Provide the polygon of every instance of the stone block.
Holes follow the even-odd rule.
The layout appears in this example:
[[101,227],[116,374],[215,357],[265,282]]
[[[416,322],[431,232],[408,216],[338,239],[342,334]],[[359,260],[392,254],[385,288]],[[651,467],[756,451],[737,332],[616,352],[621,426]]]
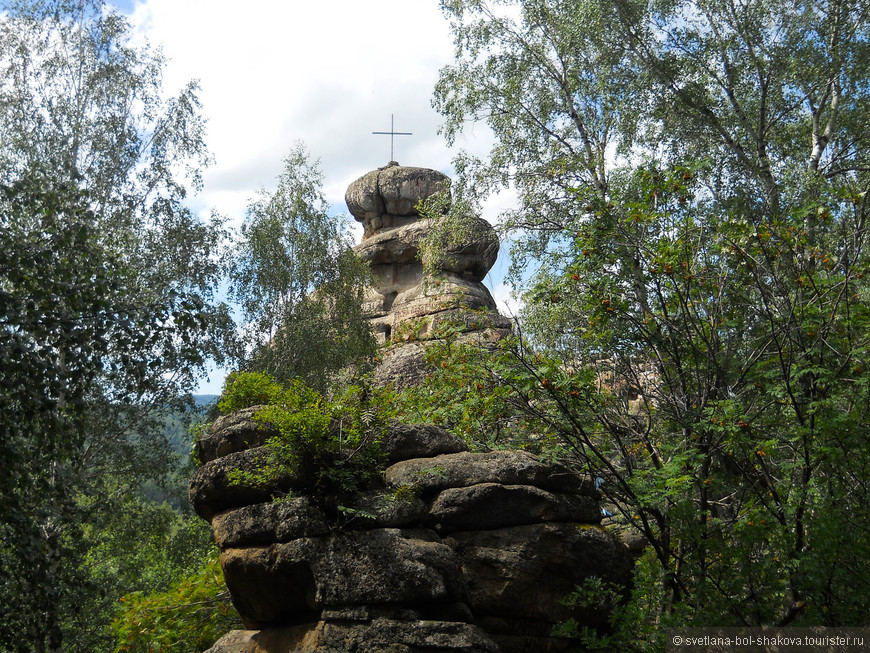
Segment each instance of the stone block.
[[267,479],[257,480],[251,475],[270,466],[270,455],[264,446],[253,449],[232,453],[209,462],[196,470],[189,484],[189,499],[196,513],[205,520],[211,521],[214,515],[220,512],[248,505],[266,502],[290,489],[301,487],[303,481],[301,474],[288,470],[273,474]]
[[499,483],[507,485],[530,485],[552,491],[584,494],[597,499],[598,495],[590,479],[576,475],[560,465],[543,463],[531,453],[520,451],[495,451],[482,453],[465,452],[401,461],[388,467],[385,473],[386,482],[392,486],[416,486],[423,494],[438,492],[451,488],[459,488],[484,483]]
[[585,495],[554,493],[529,485],[503,485],[499,483],[483,483],[466,487],[446,489],[438,495],[430,510],[430,519],[436,530],[442,534],[459,530],[491,529],[544,522],[570,522],[598,524],[602,516],[597,501]]
[[236,607],[246,624],[259,626],[288,624],[304,621],[324,609],[363,605],[400,605],[412,607],[426,604],[464,602],[465,584],[452,550],[443,544],[434,532],[422,530],[377,529],[365,531],[353,531],[326,536],[301,538],[291,542],[262,547],[228,549],[222,552],[221,561],[226,581]]
[[278,435],[278,431],[274,426],[254,419],[255,414],[264,407],[260,406],[254,406],[218,418],[206,433],[195,444],[195,453],[198,460],[203,464],[229,454],[264,445],[267,440]]

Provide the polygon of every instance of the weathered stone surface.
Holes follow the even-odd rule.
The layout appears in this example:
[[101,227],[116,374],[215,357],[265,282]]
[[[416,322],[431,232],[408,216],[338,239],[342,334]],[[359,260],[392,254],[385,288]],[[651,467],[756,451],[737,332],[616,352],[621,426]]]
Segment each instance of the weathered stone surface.
[[[365,309],[372,318],[373,326],[382,325],[390,327],[394,336],[402,335],[403,340],[412,334],[418,338],[427,336],[417,333],[421,325],[431,320],[476,323],[482,325],[488,322],[506,323],[504,318],[497,319],[496,304],[490,292],[483,284],[470,280],[459,274],[451,272],[443,272],[438,278],[425,280],[421,264],[417,263],[385,264],[371,267],[374,286],[367,291],[365,299]],[[431,330],[432,335],[438,332]]]
[[345,200],[351,214],[359,221],[363,221],[367,215],[379,215],[385,212],[384,203],[379,191],[378,180],[382,170],[373,170],[351,183],[346,192]]
[[[440,346],[440,341],[432,336],[438,333],[438,329],[449,324],[455,324],[454,320],[449,316],[456,313],[446,311],[426,319],[428,323],[421,325],[419,332],[424,339],[420,340],[407,341],[394,345],[383,352],[380,363],[374,373],[375,382],[382,387],[389,385],[399,388],[420,384],[433,371],[427,362],[427,347]],[[500,339],[510,331],[510,323],[506,318],[490,319],[494,314],[487,314],[478,321],[471,319],[472,314],[465,313],[470,317],[467,321],[478,326],[482,330],[462,332],[452,335],[450,343],[455,346],[469,345],[483,349],[493,348]]]
[[280,501],[256,504],[247,506],[215,515],[212,521],[216,543],[222,548],[261,545],[290,541],[299,538],[329,534],[329,527],[325,517],[310,498],[302,496]]
[[481,629],[470,624],[458,622],[419,620],[402,620],[380,617],[361,623],[323,620],[316,623],[257,631],[233,631],[217,642],[207,653],[458,653],[498,653],[499,649]]
[[576,618],[579,623],[591,626],[605,626],[607,616],[605,612],[587,608],[571,608],[559,602],[588,578],[597,577],[629,587],[631,574],[631,563],[622,544],[609,535],[599,526],[587,526],[570,523],[542,523],[494,530],[459,532],[445,538],[444,542],[454,549],[462,565],[469,589],[469,606],[477,618],[492,617],[505,620],[506,635],[528,635],[528,624],[522,627],[527,631],[517,633],[513,623],[522,624],[523,620],[544,622],[551,625],[569,618]]
[[262,503],[293,488],[301,486],[301,476],[287,473],[278,475],[265,482],[256,482],[250,479],[232,480],[233,472],[252,473],[269,465],[269,455],[264,446],[252,449],[232,453],[209,462],[196,470],[189,484],[189,500],[197,514],[208,521],[217,513],[247,505]]
[[386,218],[414,217],[419,215],[416,207],[420,201],[437,192],[449,190],[449,178],[437,171],[426,168],[400,166],[396,164],[370,172],[351,183],[346,192],[345,199],[349,210],[356,219],[366,224],[366,233],[364,237],[369,237],[385,226],[393,226],[395,222]]
[[398,497],[392,492],[376,491],[359,495],[351,501],[349,507],[361,513],[353,518],[353,526],[360,528],[389,528],[414,527],[423,525],[428,515],[428,507],[419,497],[413,496]]
[[403,460],[436,456],[441,454],[456,453],[468,450],[467,446],[463,440],[457,436],[434,425],[418,424],[405,424],[395,421],[390,424],[389,430],[382,444],[382,448],[390,464]]
[[497,483],[483,483],[467,487],[447,489],[440,493],[430,509],[430,517],[439,533],[467,530],[489,529],[544,522],[572,522],[597,524],[601,518],[597,502],[586,495],[553,493],[528,485],[504,485]]
[[444,257],[440,267],[446,272],[455,272],[470,280],[478,282],[482,281],[496,262],[500,246],[498,237],[493,228],[486,220],[478,217],[469,219],[468,233],[464,235],[462,242],[454,245],[444,244]]
[[384,203],[385,213],[400,216],[415,216],[419,214],[416,207],[419,202],[438,192],[449,191],[450,179],[442,173],[431,169],[405,166],[392,166],[382,170],[378,180],[378,187],[379,193]]
[[598,494],[589,479],[579,477],[560,465],[542,463],[531,453],[519,451],[495,451],[483,453],[466,452],[402,461],[388,467],[385,473],[387,484],[394,486],[415,486],[423,493],[439,492],[449,488],[459,488],[484,483],[500,483],[506,485],[532,485],[546,490],[584,494],[597,499]]
[[378,232],[366,239],[354,249],[360,258],[371,265],[390,264],[404,264],[418,262],[420,243],[431,227],[431,221],[423,219],[408,224]]
[[[246,626],[260,630],[232,632],[209,653],[437,653],[568,653],[572,642],[550,636],[555,623],[574,617],[583,626],[602,626],[607,614],[562,606],[560,601],[593,575],[628,586],[632,563],[624,545],[601,528],[599,494],[590,480],[524,452],[468,453],[463,441],[434,426],[392,424],[383,446],[389,464],[383,476],[354,497],[317,488],[303,469],[279,479],[253,482],[247,473],[265,464],[269,427],[255,422],[253,409],[220,420],[197,447],[205,464],[191,480],[191,498],[199,515],[212,520],[227,585]],[[418,215],[417,204],[433,193],[448,188],[449,180],[437,171],[391,165],[363,176],[347,189],[348,208],[366,228],[358,253],[372,268],[372,285],[366,293],[365,310],[385,349],[375,373],[376,383],[401,387],[421,382],[431,371],[425,362],[427,348],[440,346],[442,339],[489,349],[511,331],[511,322],[497,313],[495,301],[481,281],[497,259],[499,241],[491,225],[476,217],[458,245],[443,244],[436,274],[420,261],[421,243],[432,224]],[[267,503],[269,496],[291,488],[296,492],[318,493]],[[242,471],[241,481],[229,482],[232,470]]]
[[[519,620],[515,619],[507,620],[484,617],[480,619],[480,625],[490,636],[497,645],[501,653],[578,653],[577,640],[552,636],[553,625],[549,623]],[[519,635],[515,634],[509,635],[501,634],[507,630],[511,632],[523,632],[527,634]]]
[[226,581],[236,607],[246,624],[259,626],[288,624],[304,620],[324,608],[359,605],[399,604],[413,607],[418,604],[463,602],[466,588],[455,557],[431,530],[376,529],[343,533],[323,537],[301,538],[288,543],[222,551],[221,561]]
[[[623,545],[598,526],[580,522],[599,522],[598,494],[591,482],[525,452],[437,452],[465,447],[462,441],[435,427],[393,423],[385,446],[390,460],[419,456],[391,464],[385,478],[394,488],[410,487],[410,493],[375,489],[341,501],[351,510],[338,511],[337,497],[301,497],[225,510],[222,502],[243,500],[239,487],[225,483],[229,468],[254,469],[262,461],[263,449],[232,453],[204,465],[192,483],[191,494],[200,497],[196,504],[217,511],[213,523],[228,588],[246,626],[265,630],[231,634],[211,651],[308,651],[312,653],[472,651],[495,653],[559,653],[570,650],[570,641],[549,636],[555,623],[574,617],[584,626],[604,626],[606,613],[563,606],[559,601],[592,576],[628,585],[632,563]],[[245,488],[246,493],[262,493],[264,488]]]
[[206,434],[201,437],[195,444],[196,457],[202,463],[206,463],[231,453],[261,446],[265,444],[267,440],[278,435],[277,430],[271,425],[255,420],[254,416],[263,406],[254,406],[218,418]]
[[430,372],[426,362],[426,352],[425,345],[420,342],[413,342],[390,348],[382,354],[380,363],[374,371],[374,382],[381,387],[391,386],[397,389],[418,385],[423,381]]
[[[470,219],[468,232],[460,243],[452,245],[444,244],[443,255],[439,268],[445,272],[452,272],[472,281],[481,282],[496,262],[500,247],[498,237],[493,228],[486,220],[476,217]],[[387,229],[382,229],[374,233],[355,248],[356,254],[363,260],[374,266],[389,264],[413,264],[419,260],[421,242],[431,229],[431,220],[421,219],[410,223]]]
[[275,653],[290,653],[297,650],[295,639],[296,631],[299,627],[275,629],[269,634],[280,638],[280,642],[276,641],[272,646],[264,649],[263,645],[267,635],[260,635],[266,631],[246,630],[234,630],[226,634],[211,646],[205,653],[264,653],[268,651]]
[[[444,272],[439,278],[405,288],[387,286],[397,293],[391,305],[391,312],[397,332],[402,329],[403,324],[449,311],[454,315],[459,310],[471,315],[476,311],[495,311],[495,301],[487,288],[480,283],[474,282],[452,272]],[[408,331],[413,332],[409,324]]]
[[[437,274],[425,269],[420,258],[422,241],[431,230],[431,220],[418,218],[415,204],[434,193],[449,188],[449,179],[437,171],[392,165],[370,172],[351,184],[345,196],[349,209],[365,226],[363,241],[354,251],[371,266],[372,282],[366,294],[364,307],[377,338],[388,347],[375,373],[375,383],[400,388],[418,384],[427,376],[424,349],[413,342],[440,338],[443,323],[462,315],[463,329],[450,329],[452,340],[460,333],[487,332],[487,339],[499,339],[511,330],[511,323],[498,315],[495,301],[490,292],[481,282],[497,260],[499,240],[491,225],[480,217],[469,216],[468,225],[456,243],[445,241],[442,245],[442,255],[435,259]],[[501,321],[497,328],[470,326],[482,313],[492,317],[491,322]]]
[[[468,344],[488,348],[511,331],[512,325],[510,320],[494,312],[486,310],[470,311],[467,306],[455,307],[446,302],[439,311],[421,317],[400,327],[394,340],[439,340],[449,336],[451,343]],[[486,309],[484,305],[477,309]],[[486,297],[491,297],[487,292]]]

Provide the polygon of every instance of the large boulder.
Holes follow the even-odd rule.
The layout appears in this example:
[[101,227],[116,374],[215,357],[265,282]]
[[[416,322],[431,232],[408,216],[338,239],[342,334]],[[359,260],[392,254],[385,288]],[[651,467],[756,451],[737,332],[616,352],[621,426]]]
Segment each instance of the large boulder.
[[220,513],[213,517],[212,524],[216,543],[223,549],[234,547],[244,547],[287,542],[304,537],[327,535],[330,531],[328,521],[322,510],[309,497],[299,496],[277,501],[272,501],[250,505]]
[[[438,267],[441,271],[456,273],[472,281],[481,282],[496,262],[500,246],[497,234],[491,225],[484,219],[473,217],[468,220],[467,230],[459,241],[455,243],[444,242]],[[431,220],[423,219],[417,221],[390,228],[383,228],[373,233],[354,249],[359,257],[373,266],[388,264],[410,264],[420,260],[421,243],[431,229]]]
[[258,447],[251,449],[232,453],[206,463],[196,470],[189,484],[189,499],[197,515],[209,521],[219,512],[248,505],[262,503],[283,495],[290,490],[302,487],[305,483],[302,472],[284,468],[278,473],[270,475],[262,475],[258,473],[271,465],[270,454],[266,447]]
[[551,637],[552,630],[559,623],[572,618],[584,626],[603,628],[607,626],[608,608],[568,606],[562,601],[588,579],[597,577],[627,588],[631,582],[631,562],[622,544],[599,526],[564,522],[534,524],[489,530],[457,532],[445,538],[444,542],[454,550],[461,561],[469,592],[469,605],[478,622],[498,643],[503,653],[523,653],[527,651],[565,650],[566,641]]
[[345,201],[352,215],[366,226],[364,238],[369,238],[382,229],[397,226],[420,215],[416,207],[420,202],[437,192],[449,192],[450,179],[436,170],[391,164],[383,168],[369,172],[350,184],[346,192]]
[[479,282],[483,281],[486,275],[496,262],[500,247],[499,239],[494,229],[487,221],[477,217],[470,217],[461,238],[454,243],[443,241],[439,266],[442,271],[456,273],[471,281]]
[[[432,348],[443,347],[448,344],[453,347],[466,345],[484,349],[492,349],[511,329],[510,321],[495,313],[480,314],[459,310],[445,310],[431,316],[404,323],[408,328],[398,332],[393,339],[394,344],[384,349],[380,357],[380,362],[374,372],[374,380],[381,387],[392,386],[399,389],[421,384],[433,371],[427,360]],[[438,338],[438,334],[445,331],[451,333],[448,343]]]
[[[601,526],[600,496],[591,479],[524,451],[471,452],[463,440],[435,426],[391,423],[381,444],[385,467],[363,488],[320,485],[301,457],[296,469],[264,474],[271,462],[266,444],[278,432],[256,418],[257,407],[221,418],[197,444],[196,453],[202,464],[191,479],[190,498],[198,514],[212,523],[229,592],[248,630],[229,633],[209,653],[559,653],[573,649],[574,641],[552,636],[553,627],[562,620],[575,618],[580,626],[605,627],[608,612],[565,606],[562,600],[592,576],[625,586],[630,583],[631,559],[624,546]],[[375,375],[376,383],[400,388],[421,382],[430,372],[426,356],[445,342],[490,350],[511,331],[511,321],[498,314],[493,296],[481,282],[495,263],[499,247],[497,234],[486,221],[471,216],[465,228],[440,244],[442,251],[423,266],[420,246],[433,224],[418,214],[420,202],[444,190],[442,208],[449,208],[449,179],[438,171],[393,164],[362,176],[347,189],[347,208],[366,228],[356,253],[371,266],[372,282],[364,300],[371,324],[384,346]]]
[[373,266],[387,264],[405,264],[418,262],[419,258],[421,242],[431,228],[431,222],[427,220],[419,220],[399,227],[391,228],[373,234],[355,247],[355,251],[362,260]]
[[382,444],[382,449],[386,455],[388,462],[392,464],[404,460],[416,458],[426,458],[444,454],[455,453],[466,451],[468,447],[464,441],[454,434],[433,425],[423,424],[404,424],[394,420],[390,425]]
[[382,616],[371,617],[365,610],[357,614],[339,614],[315,623],[297,626],[230,632],[205,653],[468,653],[499,653],[499,648],[480,628],[464,622],[438,621],[416,618],[412,615],[405,618]]
[[[268,451],[263,446],[228,453],[205,463],[191,480],[191,497],[198,512],[212,522],[227,586],[237,609],[249,630],[232,633],[213,646],[212,653],[307,651],[311,653],[357,653],[361,651],[503,653],[539,652],[554,653],[570,650],[571,641],[550,635],[556,623],[575,618],[583,626],[604,627],[607,612],[564,606],[561,600],[593,576],[628,586],[631,561],[623,545],[600,527],[599,495],[591,479],[522,451],[469,452],[463,440],[435,426],[391,423],[383,440],[384,482],[352,495],[335,496],[318,491],[299,474],[257,476],[256,471],[269,463]],[[255,423],[251,410],[216,423],[206,441],[226,442],[228,429],[269,428]],[[236,442],[257,444],[257,438],[237,438]]]
[[418,488],[423,494],[487,483],[499,483],[505,485],[531,485],[551,491],[583,494],[598,499],[598,493],[590,479],[573,473],[562,465],[542,462],[532,453],[521,451],[494,451],[482,453],[464,452],[440,455],[430,458],[401,461],[388,467],[385,473],[387,484],[394,486],[412,486]]
[[436,530],[442,534],[459,530],[474,530],[555,521],[562,522],[597,523],[602,518],[598,502],[586,495],[554,493],[530,485],[510,485],[488,482],[465,487],[446,489],[439,494],[433,503],[429,514]]
[[411,607],[464,602],[465,587],[458,563],[450,548],[442,544],[435,533],[424,530],[377,529],[366,531],[352,531],[329,536],[300,538],[291,542],[263,547],[228,548],[220,555],[226,581],[237,609],[249,625],[262,627],[304,621],[326,609],[371,605],[401,605]]
[[273,425],[256,420],[255,415],[263,406],[253,406],[219,417],[214,423],[208,432],[197,439],[195,443],[195,455],[200,462],[205,463],[232,453],[264,445],[269,439],[278,435],[278,431]]
[[396,165],[387,167],[379,172],[378,183],[378,190],[384,204],[385,213],[400,216],[412,216],[419,215],[416,205],[438,192],[449,192],[450,179],[442,173],[431,169]]
[[[418,341],[437,341],[444,337],[482,336],[474,339],[491,343],[511,332],[511,323],[498,314],[495,300],[482,282],[495,263],[499,252],[499,240],[494,228],[485,220],[469,214],[462,228],[453,232],[423,265],[421,244],[432,229],[432,219],[419,217],[418,203],[439,192],[444,192],[442,210],[450,208],[449,179],[437,170],[391,165],[362,176],[348,187],[346,199],[349,210],[365,227],[362,243],[355,248],[356,253],[371,266],[372,282],[366,294],[364,306],[376,335],[385,346],[383,361],[376,370],[375,379],[380,386],[391,385],[398,388],[419,384],[429,372],[426,363],[426,347],[418,345]],[[461,329],[438,327],[452,320],[461,325]]]

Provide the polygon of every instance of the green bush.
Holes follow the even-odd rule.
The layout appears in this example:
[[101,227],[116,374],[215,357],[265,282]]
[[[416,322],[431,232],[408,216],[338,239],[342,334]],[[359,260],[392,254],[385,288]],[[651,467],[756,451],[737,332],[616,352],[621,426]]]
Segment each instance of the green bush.
[[278,403],[285,391],[270,375],[259,372],[234,372],[229,374],[225,382],[222,394],[218,404],[218,408],[221,414],[228,414],[248,407]]
[[249,484],[268,483],[277,477],[288,474],[298,479],[304,490],[319,496],[329,494],[339,499],[372,485],[379,478],[383,461],[380,445],[385,430],[387,411],[379,394],[353,386],[340,395],[328,399],[297,380],[283,386],[264,373],[236,372],[229,377],[224,394],[219,404],[223,413],[255,405],[264,405],[253,418],[275,427],[280,434],[265,443],[269,453],[269,464],[254,472],[237,472],[230,475],[233,482]]
[[218,558],[217,549],[205,561],[202,568],[181,580],[167,591],[145,594],[138,592],[121,598],[122,605],[112,626],[112,631],[117,643],[115,653],[198,653],[208,648],[227,631],[242,627],[241,623],[229,600]]

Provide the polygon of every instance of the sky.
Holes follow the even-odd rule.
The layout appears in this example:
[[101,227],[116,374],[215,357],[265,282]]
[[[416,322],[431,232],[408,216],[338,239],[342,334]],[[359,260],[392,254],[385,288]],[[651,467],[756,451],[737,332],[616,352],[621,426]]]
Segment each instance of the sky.
[[[400,164],[432,168],[453,176],[452,159],[461,148],[483,157],[491,146],[491,134],[484,124],[470,125],[451,150],[437,130],[444,120],[430,105],[439,69],[453,61],[453,45],[448,23],[435,0],[331,0],[283,2],[276,0],[166,0],[116,0],[113,4],[131,18],[137,37],[161,48],[168,59],[164,79],[164,90],[177,93],[190,79],[200,80],[203,116],[207,119],[207,142],[216,162],[204,173],[204,190],[190,200],[190,207],[205,218],[214,210],[229,218],[230,224],[241,225],[247,204],[259,188],[274,189],[283,159],[296,141],[303,140],[312,156],[319,159],[324,177],[324,191],[332,213],[345,213],[344,193],[351,181],[390,161],[390,136],[373,135],[372,131],[390,131],[391,115],[395,117],[395,131],[412,132],[412,136],[395,136],[395,158]],[[485,282],[504,308],[510,292],[502,281],[507,256],[505,252]],[[483,217],[495,223],[500,211],[510,206],[511,196],[507,194],[493,198],[484,206]],[[219,394],[226,370],[213,370],[197,391],[203,394]]]

